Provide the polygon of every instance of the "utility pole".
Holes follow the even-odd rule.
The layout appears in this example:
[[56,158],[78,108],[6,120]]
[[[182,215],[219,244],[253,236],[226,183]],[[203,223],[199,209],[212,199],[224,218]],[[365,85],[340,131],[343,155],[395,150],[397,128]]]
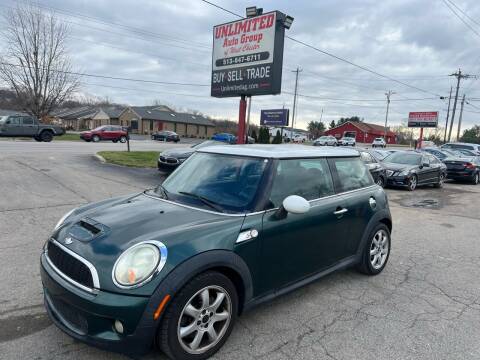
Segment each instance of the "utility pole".
[[396,93],[391,90],[390,90],[386,93],[385,94],[387,98],[387,105],[385,121],[384,136],[385,143],[387,143],[387,128],[389,109],[390,99],[391,95],[395,94]]
[[295,72],[296,74],[295,86],[294,97],[293,105],[292,124],[292,135],[295,123],[296,110],[298,86],[298,81],[299,73],[303,71],[304,70],[300,69],[297,65],[297,69],[291,72]]
[[458,98],[458,96],[460,84],[461,79],[473,78],[477,77],[473,75],[462,74],[461,69],[459,69],[457,73],[450,74],[450,76],[454,76],[457,78],[457,82],[455,99],[453,108],[452,113],[452,117],[450,121],[450,126],[449,130],[448,141],[450,141],[452,132],[453,124],[455,119],[455,115]]
[[446,143],[447,135],[448,123],[449,119],[450,107],[451,103],[452,91],[453,87],[451,86],[450,92],[448,105],[447,112],[446,121],[444,137],[444,143]]
[[459,118],[457,134],[457,142],[459,141],[460,137],[461,126],[463,114],[464,105],[465,101],[465,95],[464,93],[461,104],[461,108]]

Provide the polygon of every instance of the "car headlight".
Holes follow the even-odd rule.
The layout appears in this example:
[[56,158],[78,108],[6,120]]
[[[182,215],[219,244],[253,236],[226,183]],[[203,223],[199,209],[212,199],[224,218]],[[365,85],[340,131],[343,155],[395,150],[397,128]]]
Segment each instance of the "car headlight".
[[72,210],[68,212],[60,218],[60,219],[57,223],[54,228],[54,231],[58,229],[65,221],[75,210],[76,209],[72,209]]
[[135,288],[143,285],[152,279],[155,274],[161,271],[166,262],[167,256],[167,249],[163,243],[151,240],[136,244],[123,252],[117,260],[113,268],[112,278],[116,286],[122,288]]
[[408,176],[410,172],[408,171],[410,170],[405,170],[401,172],[397,175],[400,176]]

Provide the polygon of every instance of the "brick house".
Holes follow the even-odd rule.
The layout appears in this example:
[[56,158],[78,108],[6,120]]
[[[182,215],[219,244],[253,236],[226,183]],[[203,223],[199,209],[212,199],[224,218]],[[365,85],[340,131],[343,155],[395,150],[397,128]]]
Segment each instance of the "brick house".
[[140,134],[149,135],[155,132],[165,130],[173,131],[183,137],[210,138],[215,132],[215,124],[202,115],[187,113],[176,112],[165,106],[145,106],[143,107],[133,106],[125,109],[119,116],[119,125],[131,127],[131,132]]

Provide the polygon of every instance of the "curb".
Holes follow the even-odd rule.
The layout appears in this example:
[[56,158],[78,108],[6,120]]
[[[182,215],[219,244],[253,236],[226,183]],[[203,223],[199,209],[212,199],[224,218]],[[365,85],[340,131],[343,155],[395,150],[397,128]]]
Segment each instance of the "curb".
[[96,154],[94,155],[93,156],[93,157],[102,163],[106,163],[106,162],[105,158],[100,155]]

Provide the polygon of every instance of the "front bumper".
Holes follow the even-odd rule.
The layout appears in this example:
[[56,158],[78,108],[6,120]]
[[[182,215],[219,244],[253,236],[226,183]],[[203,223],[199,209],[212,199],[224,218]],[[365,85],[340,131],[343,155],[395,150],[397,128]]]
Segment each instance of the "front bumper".
[[163,162],[159,160],[157,160],[157,165],[159,170],[160,169],[172,170],[176,168],[181,164],[179,163],[171,163]]
[[[121,295],[99,290],[92,294],[79,289],[67,282],[56,273],[47,262],[44,253],[41,257],[41,277],[43,286],[45,306],[50,319],[63,331],[72,337],[87,344],[107,350],[129,354],[145,354],[151,349],[156,329],[156,323],[153,319],[153,314],[155,310],[155,304],[150,304],[150,297],[131,296]],[[114,320],[120,320],[124,328],[123,334],[117,333],[114,329]]]
[[387,185],[390,186],[408,186],[408,185],[410,178],[409,176],[391,176],[387,177]]

